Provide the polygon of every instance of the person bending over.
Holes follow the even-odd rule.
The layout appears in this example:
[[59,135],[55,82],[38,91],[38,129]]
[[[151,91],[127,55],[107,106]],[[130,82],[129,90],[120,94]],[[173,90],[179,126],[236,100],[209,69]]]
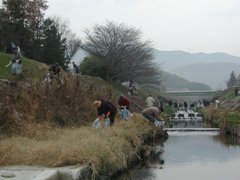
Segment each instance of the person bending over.
[[155,123],[156,120],[161,121],[160,115],[161,113],[161,108],[153,107],[149,107],[147,108],[142,111],[142,115],[151,122],[154,123]]
[[98,114],[98,118],[100,121],[103,114],[105,115],[105,119],[108,118],[110,119],[110,125],[111,127],[114,123],[114,120],[117,110],[115,106],[110,102],[103,100],[100,101],[98,100],[94,102],[94,105],[97,109]]

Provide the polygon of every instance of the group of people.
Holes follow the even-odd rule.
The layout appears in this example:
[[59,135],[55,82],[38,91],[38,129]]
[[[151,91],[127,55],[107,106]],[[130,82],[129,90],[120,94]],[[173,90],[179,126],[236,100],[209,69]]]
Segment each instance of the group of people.
[[[105,124],[107,127],[108,125],[112,126],[114,123],[115,116],[117,112],[117,109],[115,105],[108,101],[102,100],[98,100],[94,102],[94,106],[97,108],[98,116],[97,120],[100,122],[104,114]],[[12,51],[13,49],[14,56],[10,63],[5,66],[6,68],[10,66],[11,66],[11,70],[13,75],[18,75],[22,74],[22,56],[21,51],[19,45],[12,43],[11,45]],[[147,104],[147,108],[142,110],[142,115],[151,122],[155,123],[156,120],[160,120],[159,116],[162,111],[162,107],[160,105],[159,108],[153,106],[155,101],[149,94],[149,96],[146,100]],[[54,79],[56,80],[59,85],[63,85],[63,81],[60,77],[61,68],[59,64],[55,63],[51,65],[50,66],[44,81],[48,84],[51,84]],[[130,111],[129,110],[130,104],[130,100],[125,96],[121,95],[118,101],[120,116],[122,120],[127,120],[131,115]],[[76,62],[72,62],[73,68],[73,73],[75,74],[79,74],[80,72],[79,67],[74,63]],[[130,96],[136,94],[136,87],[132,85],[129,89]]]
[[[102,100],[98,100],[94,102],[94,106],[97,108],[98,116],[94,123],[94,127],[99,127],[99,122],[101,121],[103,114],[105,123],[104,121],[105,126],[108,126],[108,123],[111,127],[114,123],[114,119],[117,112],[117,107],[116,109],[115,105],[108,101]],[[156,107],[153,106],[154,99],[153,99],[150,94],[146,101],[147,103],[147,108],[144,108],[141,113],[143,116],[145,118],[150,122],[158,126],[162,126],[164,124],[160,123],[164,121],[161,119],[160,115],[163,110],[162,106]],[[130,100],[126,97],[122,95],[119,98],[118,102],[120,115],[121,119],[124,120],[128,119],[131,115],[129,111],[130,104]]]
[[[97,118],[94,122],[93,126],[97,128],[100,127],[100,121],[102,120],[102,116],[104,116],[104,124],[106,128],[109,124],[111,127],[114,123],[115,116],[117,112],[117,110],[116,106],[112,103],[108,101],[102,100],[96,100],[94,103],[94,105],[97,109],[97,113],[98,117]],[[148,106],[148,107],[143,109],[141,113],[143,116],[145,118],[150,122],[158,126],[162,126],[162,121],[160,117],[161,112],[163,111],[162,107],[161,107]],[[131,115],[131,113],[129,111],[130,104],[130,100],[125,96],[121,95],[118,100],[119,111],[120,113],[120,118],[123,120],[127,120]]]
[[[108,101],[102,100],[98,100],[94,102],[94,105],[97,109],[97,113],[98,117],[95,121],[94,123],[94,127],[98,128],[103,115],[104,115],[104,123],[105,127],[112,126],[114,123],[115,116],[117,112],[117,110],[116,106],[112,103]],[[129,113],[130,100],[126,97],[122,95],[119,98],[118,103],[120,111],[120,116],[122,120],[127,120],[131,115],[130,111]]]
[[[10,66],[11,66],[11,70],[13,77],[12,83],[15,83],[16,85],[16,77],[20,76],[19,75],[23,76],[22,66],[22,62],[23,58],[20,48],[20,46],[12,42],[11,44],[11,48],[13,53],[13,57],[11,61],[4,67],[7,68]],[[59,64],[57,63],[51,64],[44,80],[47,84],[51,84],[54,79],[56,80],[59,85],[63,85],[63,81],[60,77],[61,68]],[[77,66],[75,62],[72,62],[73,68],[73,74],[77,74],[76,75],[80,73],[79,67]]]
[[[45,81],[47,84],[51,84],[54,79],[57,81],[58,85],[60,85],[60,86],[64,84],[64,83],[61,77],[60,76],[61,68],[59,64],[57,63],[53,63],[55,64],[50,65],[50,67],[48,71],[46,76]],[[73,74],[77,75],[78,74],[80,73],[79,67],[74,63],[76,62],[72,62],[73,68]]]
[[[11,45],[11,49],[13,53],[13,57],[11,61],[4,67],[7,68],[10,66],[11,66],[11,71],[14,76],[23,75],[22,67],[22,63],[23,57],[20,48],[21,47],[17,44],[12,42]],[[51,83],[55,78],[59,84],[60,82],[61,84],[60,80],[60,73],[61,69],[60,65],[57,64],[59,63],[55,63],[51,65],[46,75],[45,81],[48,83]],[[76,75],[80,73],[80,69],[79,68],[74,61],[73,63],[72,61],[73,69],[73,74],[77,74]]]
[[[155,124],[157,126],[161,126],[165,123],[164,122],[161,118],[160,116],[163,111],[163,105],[159,98],[157,97],[155,100],[151,95],[150,93],[146,99],[146,102],[147,108],[146,108],[142,111],[142,115],[151,122]],[[154,106],[154,104],[157,104],[157,107]]]
[[207,107],[209,105],[209,101],[207,99],[203,99],[201,102],[201,100],[194,102],[188,104],[186,101],[182,102],[180,102],[169,100],[168,105],[173,108],[174,108],[175,111],[181,110],[179,111],[185,111],[189,110],[196,111],[197,108]]
[[63,84],[63,83],[60,77],[61,67],[57,64],[59,63],[55,63],[51,65],[50,66],[46,75],[45,81],[47,84],[51,84],[52,83],[55,78],[56,80],[59,85],[62,84]]

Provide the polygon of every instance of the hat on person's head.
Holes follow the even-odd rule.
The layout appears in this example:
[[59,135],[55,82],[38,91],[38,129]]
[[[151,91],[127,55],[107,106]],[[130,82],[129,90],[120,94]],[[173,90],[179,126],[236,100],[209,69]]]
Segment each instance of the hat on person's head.
[[94,101],[94,106],[96,107],[100,107],[101,105],[101,101]]

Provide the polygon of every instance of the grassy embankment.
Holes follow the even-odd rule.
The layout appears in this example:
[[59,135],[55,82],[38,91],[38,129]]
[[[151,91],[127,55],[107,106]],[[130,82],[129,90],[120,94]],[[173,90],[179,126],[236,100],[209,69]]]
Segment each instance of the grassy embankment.
[[[25,79],[19,81],[17,87],[13,87],[0,81],[0,166],[13,165],[31,165],[54,166],[79,165],[89,165],[92,170],[94,176],[100,174],[111,175],[119,171],[126,169],[135,159],[140,159],[139,152],[145,148],[143,136],[148,135],[152,136],[156,129],[145,121],[140,114],[135,114],[128,122],[121,122],[117,116],[115,125],[110,128],[93,129],[91,125],[96,116],[96,110],[93,106],[93,101],[101,98],[109,100],[116,104],[117,99],[120,93],[114,89],[111,85],[98,78],[94,78],[86,76],[74,77],[64,72],[65,84],[60,88],[54,84],[50,87],[45,86],[42,82],[44,75],[47,70],[47,66],[30,60],[24,59],[23,64]],[[0,78],[11,78],[10,70],[3,67],[10,61],[11,57],[5,54],[0,54],[0,66],[1,70]],[[135,97],[140,103],[141,99]]]
[[147,122],[143,120],[140,115],[135,114],[129,121],[125,122],[117,121],[113,128],[108,128],[94,129],[90,127],[70,128],[54,128],[49,129],[43,128],[42,131],[38,131],[38,135],[33,138],[29,137],[15,136],[1,141],[0,156],[0,166],[21,164],[28,165],[42,165],[51,167],[73,165],[89,165],[94,175],[103,174],[106,176],[110,176],[129,167],[133,161],[140,160],[140,151],[148,146],[143,146],[144,142],[142,137],[144,134],[148,134],[153,131],[153,127],[149,126]]
[[[238,132],[235,132],[237,130],[236,127],[240,125],[240,103],[239,105],[240,100],[240,96],[235,96],[234,92],[234,88],[231,88],[224,91],[216,97],[214,97],[212,102],[209,107],[205,110],[205,116],[208,121],[216,126],[221,128],[222,132],[225,133],[235,134]],[[219,110],[218,108],[217,110],[214,103],[217,98],[220,102]]]
[[[33,61],[26,58],[24,58],[23,61],[23,71],[25,75],[28,80],[39,80],[43,78],[45,74],[47,67],[47,66],[36,61]],[[5,68],[5,67],[10,61],[13,57],[13,56],[8,54],[2,53],[0,53],[0,79],[11,79],[11,67]]]

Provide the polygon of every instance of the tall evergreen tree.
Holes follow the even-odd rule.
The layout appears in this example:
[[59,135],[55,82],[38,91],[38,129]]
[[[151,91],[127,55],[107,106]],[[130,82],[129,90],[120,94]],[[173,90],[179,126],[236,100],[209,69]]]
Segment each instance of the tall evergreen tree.
[[43,42],[43,46],[41,51],[42,51],[41,61],[47,64],[52,64],[57,63],[64,68],[66,68],[67,64],[66,63],[66,52],[67,48],[66,43],[66,39],[64,38],[62,38],[62,34],[58,31],[58,29],[54,20],[50,18],[48,18],[44,21],[43,28],[43,35],[44,33]]
[[71,31],[69,27],[69,21],[60,17],[56,16],[55,16],[51,19],[54,21],[58,31],[61,35],[61,38],[66,40],[65,41],[67,50],[65,52],[66,61],[65,62],[67,67],[75,53],[77,52],[81,44],[81,43],[80,39],[76,36],[76,34]]
[[34,58],[39,57],[38,51],[34,51],[40,47],[40,43],[39,43],[41,27],[44,17],[44,12],[47,8],[47,0],[2,0],[2,6],[0,9],[0,27],[1,31],[0,35],[1,43],[1,49],[5,49],[5,50],[9,51],[8,47],[12,41],[20,45],[22,50],[27,57]]
[[233,70],[230,75],[230,78],[227,82],[227,86],[228,88],[232,87],[237,83],[237,79]]

